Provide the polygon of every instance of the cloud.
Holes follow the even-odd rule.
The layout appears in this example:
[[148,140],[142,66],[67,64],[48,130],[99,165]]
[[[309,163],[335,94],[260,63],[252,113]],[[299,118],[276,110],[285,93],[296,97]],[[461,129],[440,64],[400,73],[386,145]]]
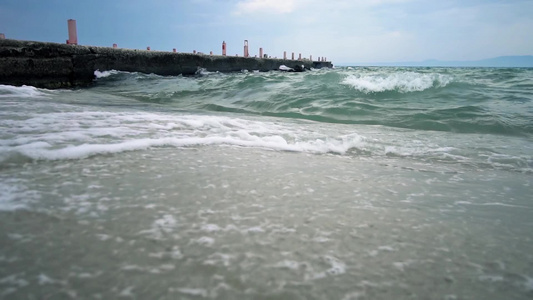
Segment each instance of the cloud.
[[296,0],[244,0],[237,3],[236,8],[236,14],[242,14],[259,12],[264,13],[284,14],[293,12],[296,7]]

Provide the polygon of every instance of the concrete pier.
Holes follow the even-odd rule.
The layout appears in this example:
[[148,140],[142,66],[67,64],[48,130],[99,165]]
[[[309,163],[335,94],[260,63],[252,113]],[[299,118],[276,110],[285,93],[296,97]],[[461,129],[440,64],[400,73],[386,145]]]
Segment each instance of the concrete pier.
[[229,56],[182,53],[124,49],[119,48],[87,46],[5,39],[0,41],[0,84],[21,85],[28,85],[46,88],[63,88],[89,85],[94,79],[94,70],[116,70],[134,72],[151,73],[162,75],[195,75],[200,68],[208,71],[233,72],[244,70],[251,70],[267,71],[279,69],[279,65],[285,65],[290,68],[300,67],[313,68],[332,67],[331,62],[309,61],[297,61],[277,59],[234,57]]

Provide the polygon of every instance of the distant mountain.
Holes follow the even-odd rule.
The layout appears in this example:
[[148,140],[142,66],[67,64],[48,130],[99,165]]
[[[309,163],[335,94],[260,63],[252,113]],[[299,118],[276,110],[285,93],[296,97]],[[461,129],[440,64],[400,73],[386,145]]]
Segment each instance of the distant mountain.
[[533,67],[533,55],[528,55],[526,56],[502,56],[488,59],[472,61],[450,61],[428,60],[417,62],[410,62],[368,63],[353,63],[341,64],[339,65],[354,66],[409,66],[432,67],[526,67],[530,68]]

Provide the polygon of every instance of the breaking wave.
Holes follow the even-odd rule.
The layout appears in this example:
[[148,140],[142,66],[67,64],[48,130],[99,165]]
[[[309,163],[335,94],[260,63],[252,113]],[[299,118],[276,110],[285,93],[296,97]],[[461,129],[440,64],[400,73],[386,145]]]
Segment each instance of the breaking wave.
[[418,92],[434,88],[442,88],[453,82],[453,77],[446,75],[434,73],[399,72],[394,73],[358,74],[350,74],[341,82],[363,93],[374,93],[390,91],[396,91],[401,93]]

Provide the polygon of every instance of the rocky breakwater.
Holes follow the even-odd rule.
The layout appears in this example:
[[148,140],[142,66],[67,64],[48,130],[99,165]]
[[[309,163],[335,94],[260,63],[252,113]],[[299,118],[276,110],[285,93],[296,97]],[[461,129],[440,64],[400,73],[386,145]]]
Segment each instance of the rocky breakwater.
[[89,85],[94,79],[94,70],[116,70],[134,72],[151,73],[161,75],[195,75],[200,68],[208,71],[231,72],[246,70],[256,70],[263,71],[278,70],[281,65],[293,68],[313,68],[332,67],[331,62],[315,62],[307,60],[299,61],[293,60],[253,58],[154,51],[60,44],[56,43],[10,40],[0,40],[0,84],[21,85],[28,85],[45,88],[64,88]]

